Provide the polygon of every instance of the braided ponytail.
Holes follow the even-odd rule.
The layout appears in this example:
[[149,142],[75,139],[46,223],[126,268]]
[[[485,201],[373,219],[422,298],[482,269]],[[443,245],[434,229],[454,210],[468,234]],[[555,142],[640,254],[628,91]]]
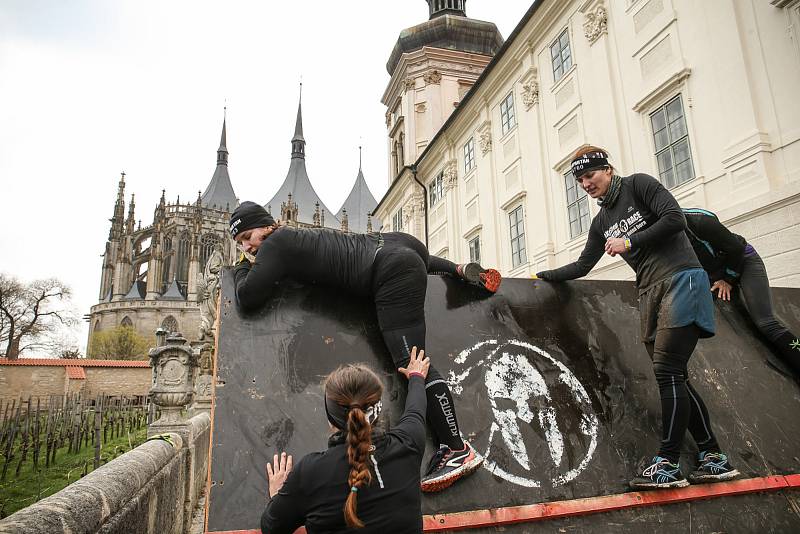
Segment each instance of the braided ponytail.
[[325,396],[341,406],[349,408],[345,427],[346,434],[348,462],[350,466],[348,477],[348,495],[343,509],[345,522],[349,528],[361,528],[366,525],[357,517],[357,495],[359,490],[370,484],[372,477],[368,461],[372,444],[371,437],[372,428],[365,414],[364,407],[370,406],[380,401],[383,389],[381,381],[373,371],[364,365],[349,364],[340,367],[328,376],[325,382]]
[[351,467],[348,477],[348,485],[350,489],[344,508],[345,521],[348,527],[362,528],[364,524],[357,516],[357,491],[371,482],[372,476],[368,463],[368,457],[371,445],[371,426],[367,420],[361,407],[355,406],[350,409],[347,422],[347,450],[348,460]]

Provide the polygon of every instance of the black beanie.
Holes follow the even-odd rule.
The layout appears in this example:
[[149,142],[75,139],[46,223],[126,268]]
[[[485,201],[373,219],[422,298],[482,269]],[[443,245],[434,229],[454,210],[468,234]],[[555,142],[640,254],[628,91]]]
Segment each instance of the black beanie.
[[249,201],[245,201],[238,206],[234,211],[230,220],[230,233],[234,239],[238,234],[250,229],[256,228],[267,227],[272,225],[276,222],[271,215],[266,211],[264,207],[254,202]]

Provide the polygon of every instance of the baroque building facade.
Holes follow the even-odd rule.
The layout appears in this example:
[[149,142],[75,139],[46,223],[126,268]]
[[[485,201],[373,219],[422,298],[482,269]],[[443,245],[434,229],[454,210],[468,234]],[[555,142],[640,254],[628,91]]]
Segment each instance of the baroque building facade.
[[[467,20],[464,3],[428,0],[432,20],[402,32],[388,65],[391,76],[383,101],[387,108],[390,187],[374,212],[386,229],[408,231],[427,243],[432,253],[458,261],[476,260],[498,267],[505,276],[525,276],[574,261],[584,246],[591,217],[600,209],[576,184],[568,169],[573,152],[584,145],[606,146],[620,175],[643,171],[659,178],[684,207],[701,207],[714,211],[733,231],[744,235],[764,259],[773,285],[799,286],[800,278],[800,109],[793,103],[800,82],[800,0],[697,2],[689,0],[539,0],[534,2],[507,40],[494,53],[477,54],[456,39],[443,43],[423,30],[437,18]],[[589,276],[599,278],[633,279],[633,274],[620,259],[605,257]],[[456,57],[473,67],[458,71]],[[402,149],[395,148],[402,132]],[[408,35],[419,37],[409,44]]]

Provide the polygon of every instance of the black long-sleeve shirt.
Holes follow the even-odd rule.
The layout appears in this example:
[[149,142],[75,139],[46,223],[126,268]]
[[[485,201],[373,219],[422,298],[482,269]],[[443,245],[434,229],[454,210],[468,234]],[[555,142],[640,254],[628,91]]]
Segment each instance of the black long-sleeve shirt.
[[372,474],[372,484],[359,489],[357,496],[357,514],[366,527],[359,529],[348,529],[344,520],[343,507],[350,490],[347,482],[350,469],[347,457],[347,447],[343,433],[335,434],[330,441],[328,451],[308,454],[295,464],[280,491],[270,500],[261,518],[262,533],[274,534],[291,533],[304,524],[308,534],[356,532],[360,534],[422,533],[420,468],[425,445],[425,428],[426,398],[423,378],[414,374],[409,381],[405,410],[397,425],[384,434],[373,433],[374,449],[368,461]]
[[683,210],[687,221],[687,235],[703,268],[707,271],[712,282],[722,279],[731,284],[738,283],[741,271],[741,266],[747,246],[746,240],[741,236],[732,232],[722,224],[714,213],[699,208],[688,208]]
[[379,235],[346,233],[324,228],[307,229],[288,227],[279,227],[260,246],[254,263],[242,262],[234,270],[237,300],[241,308],[247,311],[253,310],[264,304],[270,296],[275,283],[284,278],[291,278],[297,281],[339,287],[363,296],[369,295],[372,265],[378,247]]
[[686,221],[682,211],[677,202],[658,180],[646,174],[634,174],[628,177],[623,177],[619,196],[611,208],[602,208],[592,221],[585,247],[577,261],[554,270],[544,272],[542,278],[554,281],[569,280],[582,277],[589,273],[605,252],[605,244],[608,238],[628,238],[631,242],[631,250],[621,255],[623,259],[636,272],[636,284],[641,290],[670,275],[686,269],[701,267],[685,233]]

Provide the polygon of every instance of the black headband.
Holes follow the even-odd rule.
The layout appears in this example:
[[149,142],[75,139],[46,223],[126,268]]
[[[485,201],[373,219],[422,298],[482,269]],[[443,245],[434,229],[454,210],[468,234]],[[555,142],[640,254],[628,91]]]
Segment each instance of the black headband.
[[604,152],[599,151],[595,152],[590,152],[574,159],[571,164],[572,171],[576,179],[580,177],[583,174],[589,171],[610,166],[609,165],[608,160],[608,155]]
[[[325,395],[325,403],[326,416],[328,420],[332,425],[341,430],[346,430],[347,420],[349,411],[356,406],[348,407],[340,405]],[[357,406],[366,412],[365,414],[370,425],[374,424],[382,410],[382,401],[378,402],[368,407]]]
[[230,223],[230,231],[231,235],[234,239],[238,234],[250,229],[272,226],[275,222],[272,216],[260,205],[254,202],[245,201],[236,208],[231,216]]

